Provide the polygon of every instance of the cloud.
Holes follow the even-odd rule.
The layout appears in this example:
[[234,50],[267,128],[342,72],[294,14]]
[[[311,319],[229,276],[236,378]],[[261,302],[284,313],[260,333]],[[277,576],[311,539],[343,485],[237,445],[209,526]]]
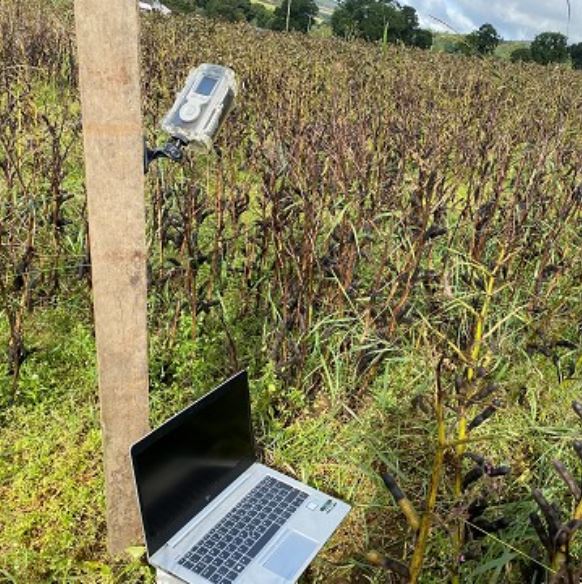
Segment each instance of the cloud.
[[477,28],[484,23],[491,23],[506,40],[531,40],[539,33],[548,31],[568,34],[570,42],[582,42],[582,0],[571,0],[571,20],[568,25],[568,4],[566,0],[403,0],[403,3],[416,7],[422,26],[441,31],[449,31],[454,30],[464,34]]

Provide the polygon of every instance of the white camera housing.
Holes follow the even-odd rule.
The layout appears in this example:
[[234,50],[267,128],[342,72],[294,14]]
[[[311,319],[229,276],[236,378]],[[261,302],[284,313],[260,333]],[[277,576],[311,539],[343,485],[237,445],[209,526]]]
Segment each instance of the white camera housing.
[[212,64],[203,64],[191,70],[184,87],[177,97],[173,105],[164,118],[161,125],[162,129],[173,137],[187,143],[191,143],[210,148],[217,133],[227,115],[233,107],[238,88],[235,73],[230,68]]

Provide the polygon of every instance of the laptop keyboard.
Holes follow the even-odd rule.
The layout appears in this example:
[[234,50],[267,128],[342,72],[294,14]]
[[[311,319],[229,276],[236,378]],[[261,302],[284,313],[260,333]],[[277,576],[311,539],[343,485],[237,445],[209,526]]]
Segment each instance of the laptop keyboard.
[[307,498],[307,494],[270,476],[263,479],[214,527],[179,560],[179,564],[215,584],[231,584]]

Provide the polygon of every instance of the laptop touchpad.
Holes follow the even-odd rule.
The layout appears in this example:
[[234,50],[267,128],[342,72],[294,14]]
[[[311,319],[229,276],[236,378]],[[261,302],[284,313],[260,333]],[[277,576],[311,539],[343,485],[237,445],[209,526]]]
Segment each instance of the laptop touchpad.
[[265,567],[276,574],[288,580],[297,575],[298,571],[318,547],[318,543],[306,537],[295,531],[290,531],[281,541],[265,563]]

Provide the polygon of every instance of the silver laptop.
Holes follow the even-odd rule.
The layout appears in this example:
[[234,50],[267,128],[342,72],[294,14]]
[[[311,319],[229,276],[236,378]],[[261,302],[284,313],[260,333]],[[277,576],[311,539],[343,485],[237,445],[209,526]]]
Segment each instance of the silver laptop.
[[349,505],[257,462],[251,423],[248,377],[242,371],[172,418],[131,447],[131,455],[149,560],[151,564],[185,582],[200,584],[286,584],[296,581],[350,510]]

